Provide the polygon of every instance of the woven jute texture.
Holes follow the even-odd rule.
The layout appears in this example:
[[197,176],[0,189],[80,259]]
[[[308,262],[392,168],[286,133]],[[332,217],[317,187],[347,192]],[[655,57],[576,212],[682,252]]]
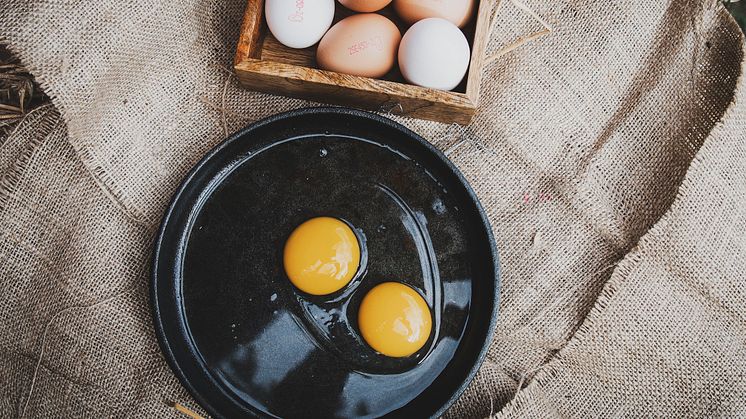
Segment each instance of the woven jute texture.
[[[472,124],[461,127],[394,117],[444,150],[471,182],[491,218],[502,262],[502,297],[495,339],[478,376],[446,416],[565,417],[746,417],[746,86],[742,80],[743,36],[719,2],[686,0],[530,1],[526,4],[549,22],[552,32],[497,59],[483,70],[482,103]],[[159,220],[178,182],[201,156],[229,133],[261,117],[309,104],[302,101],[245,91],[229,71],[245,0],[89,0],[5,0],[0,8],[0,39],[23,61],[52,99],[52,104],[35,110],[0,145],[0,416],[9,417],[178,417],[162,400],[174,400],[201,412],[167,367],[155,340],[147,298],[150,254]],[[507,0],[497,9],[489,54],[542,27],[513,3]]]

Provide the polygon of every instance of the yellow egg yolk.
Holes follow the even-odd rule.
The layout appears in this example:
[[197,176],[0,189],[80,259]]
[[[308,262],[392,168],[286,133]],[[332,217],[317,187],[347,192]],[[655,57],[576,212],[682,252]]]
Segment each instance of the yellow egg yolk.
[[392,357],[405,357],[413,354],[423,347],[430,335],[432,321],[429,308],[422,296],[409,286],[399,283],[387,282],[378,285],[369,291],[363,300],[359,308],[358,321],[360,332],[367,343],[375,350],[384,355]]
[[328,217],[317,217],[303,223],[292,232],[285,245],[283,258],[285,271],[291,282],[300,290],[313,295],[326,295],[337,291],[347,285],[354,276],[358,269],[360,261],[360,248],[357,238],[350,227],[339,219]]

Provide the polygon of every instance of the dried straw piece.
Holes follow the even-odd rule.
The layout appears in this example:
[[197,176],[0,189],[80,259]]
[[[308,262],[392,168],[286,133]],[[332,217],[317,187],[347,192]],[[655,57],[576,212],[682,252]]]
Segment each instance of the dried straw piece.
[[221,116],[221,120],[224,134],[227,137],[229,133],[227,118],[227,114],[237,115],[235,113],[227,109],[227,94],[228,88],[235,74],[235,73],[228,68],[220,64],[213,64],[213,66],[227,73],[227,78],[224,83],[221,98],[221,105],[219,106],[214,104],[205,98],[200,96],[200,100],[204,103],[219,111]]
[[7,50],[0,46],[0,138],[4,138],[23,117],[27,115],[28,111],[49,100],[34,86],[32,76],[10,54]]
[[193,419],[204,419],[204,417],[184,406],[178,403],[170,401],[165,401],[166,404],[181,413],[188,416]]
[[224,134],[227,137],[229,133],[227,124],[226,109],[226,101],[227,91],[233,74],[229,74],[226,79],[224,84],[223,89],[221,100],[222,106],[221,104],[222,110],[221,115],[222,123]]
[[23,109],[22,108],[10,105],[5,105],[7,104],[0,103],[0,110],[5,110],[14,112],[18,113],[22,113],[23,111]]
[[[545,28],[541,30],[524,37],[520,37],[515,41],[502,48],[498,51],[485,59],[484,65],[490,64],[502,56],[535,39],[539,38],[552,32],[551,26],[540,16],[525,4],[519,0],[511,0],[511,3],[519,9],[527,13]],[[500,2],[493,15],[490,25],[490,34],[493,31],[502,3]]]

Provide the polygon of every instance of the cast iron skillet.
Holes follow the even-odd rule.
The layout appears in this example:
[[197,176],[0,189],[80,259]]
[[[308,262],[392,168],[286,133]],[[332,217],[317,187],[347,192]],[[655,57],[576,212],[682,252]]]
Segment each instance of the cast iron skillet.
[[[217,417],[266,416],[297,417],[340,417],[363,416],[416,417],[439,416],[459,397],[479,368],[490,342],[497,313],[499,294],[498,257],[490,226],[476,195],[455,166],[439,151],[421,137],[391,120],[369,113],[342,108],[324,107],[294,110],[259,121],[221,143],[197,164],[180,186],[164,218],[155,246],[151,295],[156,334],[167,361],[183,385],[210,414]],[[304,221],[315,216],[334,216],[352,225],[362,247],[361,267],[348,287],[330,296],[308,296],[293,287],[282,270],[282,247],[291,230]],[[426,346],[409,358],[389,358],[374,352],[360,337],[356,320],[359,301],[374,285],[395,280],[412,286],[424,296],[433,314],[433,332]]]

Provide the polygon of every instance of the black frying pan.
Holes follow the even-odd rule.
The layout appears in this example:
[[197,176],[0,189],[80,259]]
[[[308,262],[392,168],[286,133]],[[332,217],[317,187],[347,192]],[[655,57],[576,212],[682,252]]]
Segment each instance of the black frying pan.
[[[443,154],[418,135],[395,122],[373,114],[342,108],[325,107],[295,110],[254,123],[214,148],[185,178],[166,213],[155,247],[151,294],[156,332],[167,361],[185,387],[210,414],[219,417],[266,416],[295,417],[420,417],[440,415],[458,398],[479,368],[490,342],[497,313],[499,294],[498,260],[490,225],[474,193],[458,170]],[[365,262],[350,286],[330,296],[307,296],[293,287],[282,269],[282,248],[290,232],[303,221],[316,216],[338,217],[353,226],[362,244]],[[408,358],[388,358],[373,351],[360,337],[356,320],[360,299],[376,284],[393,280],[411,285],[425,297],[435,319],[430,340],[419,352]]]

